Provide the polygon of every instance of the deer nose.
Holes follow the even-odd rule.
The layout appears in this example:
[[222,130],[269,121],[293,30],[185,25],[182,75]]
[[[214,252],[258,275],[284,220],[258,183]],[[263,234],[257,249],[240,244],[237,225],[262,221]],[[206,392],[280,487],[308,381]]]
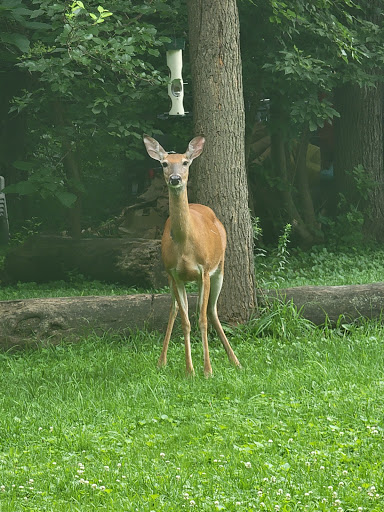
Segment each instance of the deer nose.
[[180,184],[182,180],[180,175],[174,174],[169,177],[169,182],[171,186],[176,186]]

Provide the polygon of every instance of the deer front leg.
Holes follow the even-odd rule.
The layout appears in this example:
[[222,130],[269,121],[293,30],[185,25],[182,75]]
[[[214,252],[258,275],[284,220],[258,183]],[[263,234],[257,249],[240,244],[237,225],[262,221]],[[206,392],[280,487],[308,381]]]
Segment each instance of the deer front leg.
[[163,344],[163,348],[160,356],[158,362],[158,368],[166,365],[167,361],[167,352],[171,335],[178,310],[178,306],[175,295],[173,285],[171,277],[169,280],[171,296],[171,306],[169,318],[166,332]]
[[193,366],[191,353],[190,334],[191,327],[188,315],[188,302],[185,287],[183,282],[176,280],[173,276],[174,289],[175,295],[180,312],[181,321],[184,337],[185,351],[186,369],[186,373],[188,376],[192,376],[195,374]]
[[222,286],[223,279],[223,275],[222,268],[219,267],[215,273],[211,277],[211,290],[208,305],[208,313],[210,320],[218,335],[226,351],[228,358],[233,364],[239,368],[241,368],[241,365],[234,352],[224,332],[220,321],[218,317],[217,310],[217,302]]
[[208,341],[207,331],[208,327],[207,314],[207,310],[210,292],[210,279],[209,272],[203,270],[201,277],[200,291],[199,302],[200,309],[199,314],[199,324],[202,340],[203,345],[204,361],[204,374],[206,378],[212,376],[212,369],[210,361]]

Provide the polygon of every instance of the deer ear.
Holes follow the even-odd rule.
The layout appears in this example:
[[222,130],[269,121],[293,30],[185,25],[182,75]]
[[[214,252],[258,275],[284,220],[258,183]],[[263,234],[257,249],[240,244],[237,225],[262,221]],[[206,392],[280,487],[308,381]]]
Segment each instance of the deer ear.
[[185,153],[187,158],[191,161],[197,157],[202,153],[205,142],[205,138],[201,136],[198,136],[191,140],[188,146],[186,153]]
[[145,134],[143,136],[143,140],[147,151],[150,157],[154,159],[159,161],[163,160],[164,156],[166,152],[160,144],[153,138]]

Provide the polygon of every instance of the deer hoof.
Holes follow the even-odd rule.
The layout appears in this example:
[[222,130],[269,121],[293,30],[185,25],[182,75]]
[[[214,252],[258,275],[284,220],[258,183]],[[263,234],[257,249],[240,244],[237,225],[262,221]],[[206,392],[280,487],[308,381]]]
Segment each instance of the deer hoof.
[[208,378],[206,379],[213,377],[213,375],[212,368],[209,368],[204,370],[204,374],[205,378]]
[[195,377],[195,372],[193,367],[191,368],[187,368],[186,371],[186,376],[187,378],[191,378]]

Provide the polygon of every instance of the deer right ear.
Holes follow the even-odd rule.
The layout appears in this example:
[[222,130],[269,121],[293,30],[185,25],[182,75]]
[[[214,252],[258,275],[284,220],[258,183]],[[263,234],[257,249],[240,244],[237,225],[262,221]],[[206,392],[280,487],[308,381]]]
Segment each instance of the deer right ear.
[[198,136],[191,140],[188,146],[186,153],[185,153],[187,158],[191,161],[197,157],[202,153],[205,142],[205,138],[201,136]]
[[147,151],[150,157],[154,159],[159,161],[163,160],[166,153],[166,152],[160,144],[153,138],[145,134],[143,136],[143,140]]

